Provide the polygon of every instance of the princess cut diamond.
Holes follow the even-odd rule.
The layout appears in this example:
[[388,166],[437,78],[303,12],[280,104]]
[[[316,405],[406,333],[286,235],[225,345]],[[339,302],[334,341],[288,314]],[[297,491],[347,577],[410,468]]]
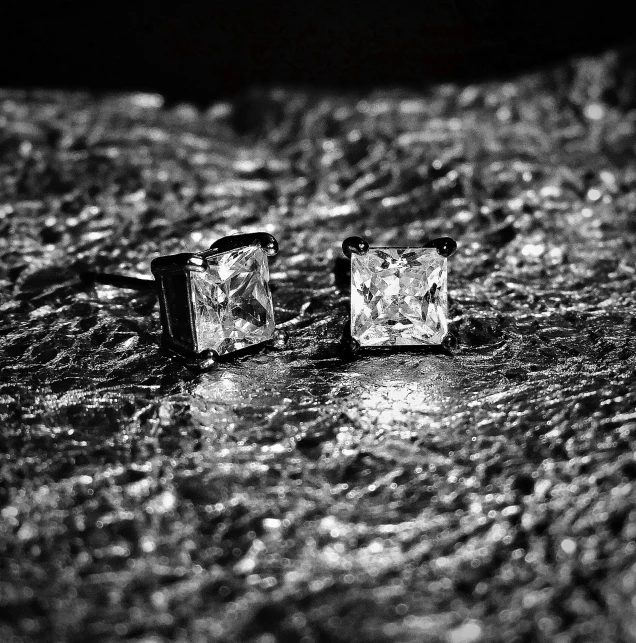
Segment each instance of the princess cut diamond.
[[447,333],[447,260],[439,254],[435,248],[409,248],[371,247],[366,254],[354,254],[351,258],[351,334],[362,346],[439,345]]
[[260,246],[253,245],[206,257],[207,269],[203,272],[191,272],[192,293],[195,315],[197,351],[211,349],[222,355],[263,342],[271,338],[275,329],[272,300],[269,288],[269,274],[267,256]]

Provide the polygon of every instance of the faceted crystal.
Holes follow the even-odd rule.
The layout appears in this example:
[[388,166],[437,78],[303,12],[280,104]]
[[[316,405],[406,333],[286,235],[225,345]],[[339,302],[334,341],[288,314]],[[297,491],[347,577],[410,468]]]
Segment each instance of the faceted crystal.
[[221,355],[271,339],[275,329],[272,300],[269,288],[269,276],[267,256],[260,246],[254,245],[207,257],[208,265],[206,272],[191,272],[192,290],[195,313],[195,326],[198,351],[212,349]]
[[365,255],[351,255],[351,334],[362,346],[433,345],[440,344],[447,333],[447,260],[433,248],[409,248],[371,247]]

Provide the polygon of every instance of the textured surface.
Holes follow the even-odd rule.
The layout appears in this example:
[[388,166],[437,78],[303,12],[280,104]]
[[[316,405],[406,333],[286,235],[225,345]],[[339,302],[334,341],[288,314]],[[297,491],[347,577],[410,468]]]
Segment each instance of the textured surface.
[[[627,641],[635,639],[636,537],[636,357],[636,116],[631,67],[611,55],[504,82],[352,96],[282,91],[254,93],[202,113],[188,106],[164,108],[157,97],[138,95],[100,100],[61,93],[0,93],[0,303],[2,428],[0,432],[0,641],[15,641],[352,642],[409,641]],[[282,255],[271,273],[277,322],[287,323],[287,341],[204,374],[193,373],[158,352],[158,306],[152,294],[82,286],[75,271],[83,266],[147,276],[152,257],[188,249],[198,251],[229,232],[265,229],[280,238]],[[449,282],[449,317],[459,342],[456,354],[409,352],[371,355],[346,363],[335,349],[349,299],[331,272],[342,238],[355,232],[380,245],[408,245],[446,234],[459,240]]]
[[352,254],[351,261],[351,334],[362,346],[429,345],[439,345],[447,333],[447,260],[439,255],[438,250],[423,248],[371,248],[364,255]]
[[268,284],[269,276],[267,255],[259,246],[251,246],[209,257],[207,270],[203,272],[192,272],[190,276],[194,294],[198,351],[212,349],[222,355],[271,339],[274,332],[274,318],[272,300]]

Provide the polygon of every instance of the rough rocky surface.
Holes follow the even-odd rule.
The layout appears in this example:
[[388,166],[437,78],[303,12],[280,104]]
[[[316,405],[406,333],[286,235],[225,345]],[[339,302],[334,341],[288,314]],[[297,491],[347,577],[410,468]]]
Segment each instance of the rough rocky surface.
[[[164,105],[157,96],[138,95],[98,98],[80,94],[0,92],[0,278],[1,341],[0,520],[0,640],[4,643],[56,641],[209,642],[415,642],[627,641],[636,639],[636,370],[636,111],[632,67],[615,53],[500,82],[352,95],[260,90],[206,110]],[[287,339],[202,374],[191,371],[158,350],[159,323],[155,295],[81,284],[77,272],[89,268],[147,277],[152,257],[186,249],[200,250],[232,231],[274,232],[283,251],[272,273],[277,321],[286,324]],[[450,316],[458,344],[453,356],[440,352],[367,353],[355,362],[341,359],[337,343],[349,296],[331,273],[342,237],[355,233],[389,246],[450,234],[461,244],[449,270]]]

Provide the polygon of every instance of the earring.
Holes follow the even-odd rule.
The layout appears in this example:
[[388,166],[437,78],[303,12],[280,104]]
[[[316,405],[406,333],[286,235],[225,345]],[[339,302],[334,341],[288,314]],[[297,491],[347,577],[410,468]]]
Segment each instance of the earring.
[[269,271],[268,262],[278,255],[278,243],[272,235],[262,232],[224,237],[213,244],[208,251],[197,253],[184,253],[159,257],[150,262],[155,281],[101,273],[83,273],[82,280],[136,289],[156,288],[159,298],[162,329],[162,347],[202,368],[207,368],[221,357],[265,342],[273,337],[275,330],[273,304],[269,286]]
[[419,247],[372,247],[361,237],[348,237],[342,244],[344,255],[350,259],[351,312],[343,331],[342,344],[347,354],[354,355],[362,348],[394,348],[420,346],[448,346],[447,259],[455,253],[457,245],[453,239],[444,237],[430,241]]

